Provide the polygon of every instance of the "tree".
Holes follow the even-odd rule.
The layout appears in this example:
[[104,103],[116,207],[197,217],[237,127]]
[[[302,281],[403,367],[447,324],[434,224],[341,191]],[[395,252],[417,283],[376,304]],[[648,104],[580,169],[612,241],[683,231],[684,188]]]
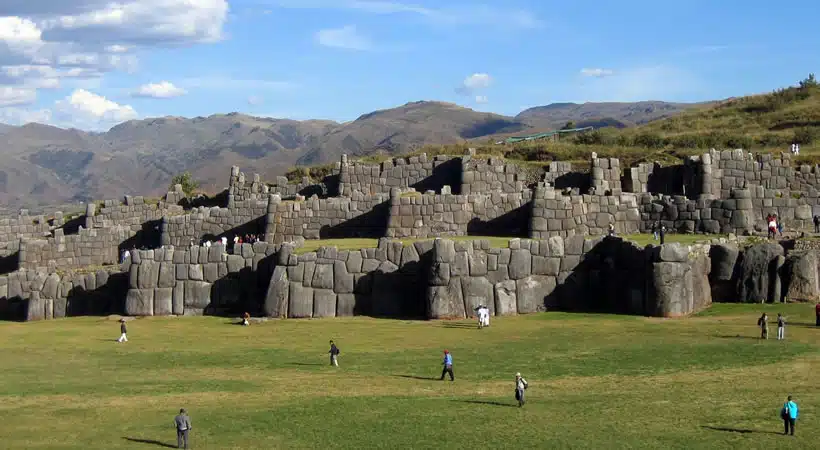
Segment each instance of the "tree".
[[810,73],[807,78],[801,81],[800,83],[800,87],[805,89],[806,88],[813,88],[818,86],[818,83],[815,77],[814,73]]
[[176,184],[180,184],[185,195],[189,197],[199,188],[199,182],[193,179],[192,175],[187,171],[183,173],[176,175],[171,181],[169,191],[173,191]]

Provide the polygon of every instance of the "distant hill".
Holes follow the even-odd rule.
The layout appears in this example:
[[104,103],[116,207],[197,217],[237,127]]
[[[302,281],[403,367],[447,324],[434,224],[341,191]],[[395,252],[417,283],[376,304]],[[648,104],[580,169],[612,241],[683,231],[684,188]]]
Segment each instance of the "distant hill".
[[581,105],[559,104],[530,109],[514,117],[476,111],[452,103],[420,101],[362,115],[354,121],[343,123],[325,120],[300,121],[254,117],[236,113],[191,118],[166,117],[127,121],[104,133],[89,133],[36,124],[17,127],[1,126],[4,157],[0,162],[0,205],[29,205],[66,203],[105,198],[116,198],[126,194],[161,195],[174,175],[187,170],[203,183],[203,188],[214,191],[225,186],[229,166],[238,165],[248,172],[258,172],[268,180],[293,166],[333,163],[344,153],[357,156],[379,153],[396,156],[428,145],[460,143],[503,135],[534,133],[559,128],[570,120],[580,125],[625,127],[674,114],[693,106],[658,102],[643,102],[634,104],[590,103]]

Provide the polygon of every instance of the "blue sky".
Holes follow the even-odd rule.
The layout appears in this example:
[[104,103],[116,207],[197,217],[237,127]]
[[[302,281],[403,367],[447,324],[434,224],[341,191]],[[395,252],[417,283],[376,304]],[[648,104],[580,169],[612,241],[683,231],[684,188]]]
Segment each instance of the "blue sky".
[[102,131],[125,119],[173,115],[190,117],[232,112],[298,119],[317,118],[347,121],[367,112],[419,100],[439,100],[453,102],[479,110],[513,115],[528,107],[560,102],[664,100],[669,101],[700,101],[769,91],[795,82],[818,68],[820,39],[812,31],[820,8],[814,1],[794,0],[784,9],[763,1],[592,1],[583,3],[522,0],[437,2],[428,0],[120,0],[116,5],[106,0],[1,0],[0,5],[0,122],[15,124],[35,121]]

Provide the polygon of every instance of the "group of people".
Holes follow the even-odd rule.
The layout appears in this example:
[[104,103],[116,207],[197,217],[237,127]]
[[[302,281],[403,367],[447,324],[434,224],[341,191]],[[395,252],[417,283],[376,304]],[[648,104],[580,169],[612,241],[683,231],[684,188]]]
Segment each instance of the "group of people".
[[[782,314],[778,313],[777,320],[777,340],[785,340],[785,329],[786,321]],[[758,325],[761,330],[761,339],[768,339],[768,321],[769,319],[767,314],[763,313],[761,317],[758,320]],[[817,311],[820,311],[820,304],[818,304]],[[820,317],[820,312],[818,312],[818,316]]]
[[659,240],[661,245],[663,245],[665,240],[665,236],[667,231],[665,225],[661,224],[660,221],[656,221],[652,224],[651,231],[653,235],[653,239],[657,241]]
[[791,144],[791,153],[796,156],[799,155],[800,149],[799,144],[795,143]]
[[766,218],[768,233],[768,238],[770,239],[774,238],[778,234],[782,236],[783,227],[781,222],[778,219],[777,215],[773,214],[769,214]]
[[478,325],[479,329],[490,325],[490,312],[489,308],[483,305],[479,305],[479,306],[475,308],[476,313],[478,320]]

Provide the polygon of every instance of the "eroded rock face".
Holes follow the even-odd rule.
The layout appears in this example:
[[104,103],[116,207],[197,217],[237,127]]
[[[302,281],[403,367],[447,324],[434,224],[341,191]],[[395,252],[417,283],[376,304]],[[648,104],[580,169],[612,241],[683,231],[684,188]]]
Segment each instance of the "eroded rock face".
[[771,243],[764,243],[749,247],[744,251],[740,265],[737,286],[738,303],[762,303],[779,301],[781,294],[774,289],[779,282],[778,265],[778,257],[784,256],[784,249],[780,245]]
[[817,250],[810,250],[806,251],[791,252],[785,261],[782,272],[786,287],[784,300],[788,302],[815,302],[820,301],[820,277],[818,273],[820,270],[820,265],[818,262],[820,255]]

